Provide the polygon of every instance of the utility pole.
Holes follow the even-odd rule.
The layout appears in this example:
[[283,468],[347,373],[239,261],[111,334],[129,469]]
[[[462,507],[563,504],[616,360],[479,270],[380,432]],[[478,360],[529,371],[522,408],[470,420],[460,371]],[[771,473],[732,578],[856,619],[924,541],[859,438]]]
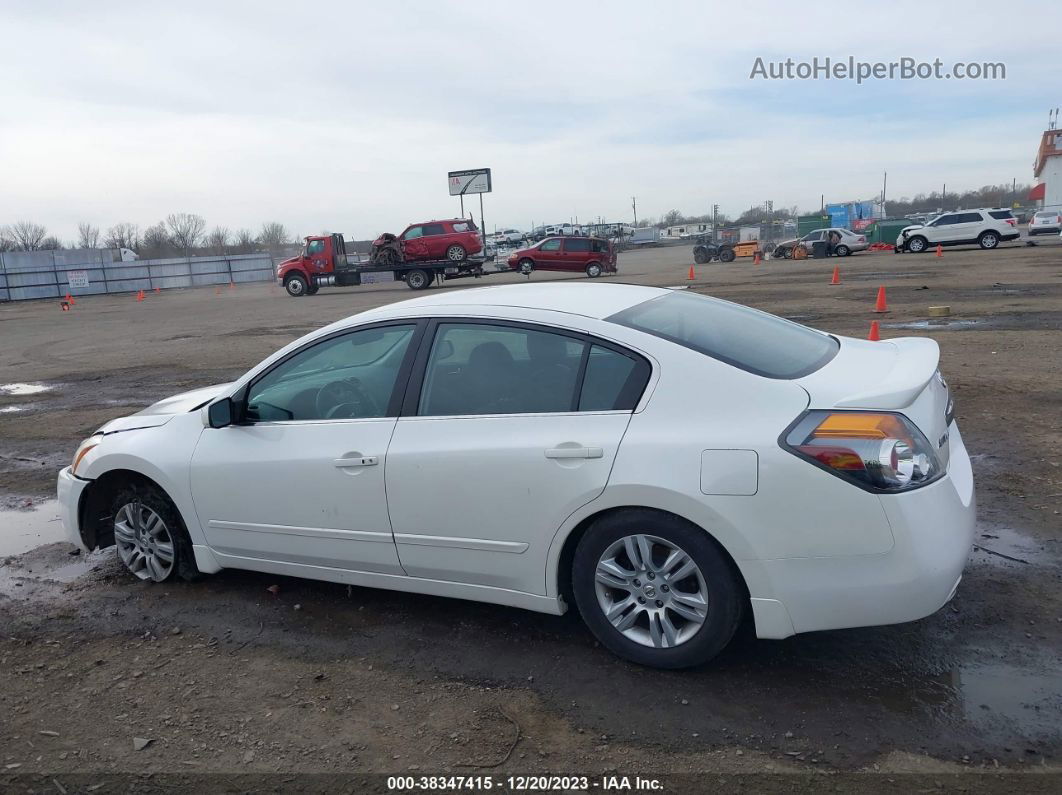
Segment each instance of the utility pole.
[[636,201],[636,197],[632,197],[632,205],[634,220],[633,226],[637,229],[637,216]]
[[713,220],[712,225],[712,240],[717,242],[719,238],[718,233],[718,216],[719,204],[713,204],[712,211],[712,216]]
[[887,175],[887,170],[884,172],[882,193],[881,202],[881,213],[883,219],[887,214],[885,208],[886,197]]

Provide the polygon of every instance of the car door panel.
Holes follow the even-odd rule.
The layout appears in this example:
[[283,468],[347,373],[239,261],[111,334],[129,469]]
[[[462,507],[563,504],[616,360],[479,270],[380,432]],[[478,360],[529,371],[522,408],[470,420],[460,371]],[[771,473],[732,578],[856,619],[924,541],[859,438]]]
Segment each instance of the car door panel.
[[223,428],[205,428],[190,462],[190,484],[196,511],[210,546],[220,554],[301,564],[396,574],[402,573],[387,514],[384,473],[387,450],[424,324],[405,321],[379,324],[333,334],[303,346],[251,381],[235,398],[242,409],[237,422]]
[[386,483],[392,525],[401,564],[409,576],[456,581],[544,594],[543,574],[548,547],[557,529],[571,513],[596,498],[604,489],[621,440],[631,418],[630,412],[583,413],[460,417],[404,417],[398,421],[388,452]]
[[[383,460],[396,422],[394,418],[353,421],[259,424],[205,430],[191,464],[191,485],[197,512],[211,547],[219,553],[313,565],[387,573],[402,573],[394,544],[384,496]],[[375,463],[352,466],[339,465],[336,459],[375,459]]]

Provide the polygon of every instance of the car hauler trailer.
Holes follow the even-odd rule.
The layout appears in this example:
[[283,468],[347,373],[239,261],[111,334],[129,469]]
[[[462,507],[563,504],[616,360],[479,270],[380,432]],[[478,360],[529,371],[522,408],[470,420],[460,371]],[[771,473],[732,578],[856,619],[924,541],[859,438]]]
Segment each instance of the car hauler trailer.
[[404,281],[409,289],[420,290],[430,287],[436,281],[473,277],[477,278],[495,271],[485,271],[483,266],[486,261],[483,257],[470,257],[456,261],[448,259],[400,262],[385,264],[360,259],[357,255],[348,255],[342,235],[335,234],[306,237],[304,248],[300,254],[280,263],[277,273],[278,280],[290,296],[297,297],[316,294],[321,287],[334,286],[356,286],[387,281]]

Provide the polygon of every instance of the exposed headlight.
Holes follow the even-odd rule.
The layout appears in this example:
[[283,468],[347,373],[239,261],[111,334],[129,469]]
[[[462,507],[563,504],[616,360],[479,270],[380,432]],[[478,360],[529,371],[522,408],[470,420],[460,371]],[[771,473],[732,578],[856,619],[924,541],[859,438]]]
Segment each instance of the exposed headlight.
[[898,414],[882,412],[850,412],[810,411],[801,418],[786,436],[785,445],[790,451],[843,478],[878,491],[899,492],[929,483],[943,474],[943,468],[925,437],[908,419]]
[[96,435],[84,440],[78,447],[73,458],[71,470],[71,474],[76,475],[78,467],[86,455],[99,444],[101,437]]

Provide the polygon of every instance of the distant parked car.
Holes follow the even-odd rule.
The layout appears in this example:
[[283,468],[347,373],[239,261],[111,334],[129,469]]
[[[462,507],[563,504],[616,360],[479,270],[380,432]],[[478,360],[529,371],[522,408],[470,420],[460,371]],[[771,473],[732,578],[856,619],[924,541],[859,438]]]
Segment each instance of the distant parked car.
[[449,259],[456,262],[464,261],[468,256],[480,253],[483,249],[483,241],[475,224],[471,219],[459,218],[411,224],[397,237],[387,234],[383,235],[373,243],[374,261],[381,261],[384,254],[395,249],[393,243],[398,242],[403,262]]
[[902,229],[895,243],[897,252],[904,251],[919,253],[937,245],[948,246],[970,244],[975,244],[984,249],[994,249],[1002,242],[1018,239],[1019,235],[1015,220],[1009,210],[995,209],[976,209],[942,213],[924,225],[912,225]]
[[1062,232],[1062,211],[1058,210],[1043,210],[1035,213],[1030,221],[1028,232],[1030,236],[1041,234],[1058,233]]
[[810,253],[815,242],[828,240],[828,236],[832,232],[840,233],[841,239],[835,249],[835,255],[840,256],[848,256],[853,253],[866,250],[869,246],[865,235],[855,233],[845,228],[825,228],[812,231],[801,238],[784,241],[778,244],[773,253],[773,257],[791,258],[793,249],[802,244]]
[[515,229],[506,229],[496,232],[496,236],[500,245],[520,243],[527,239],[527,235],[519,230]]
[[508,259],[509,268],[527,274],[535,270],[571,272],[585,272],[588,277],[595,278],[604,273],[616,273],[616,251],[607,239],[591,237],[550,237],[531,247],[514,252]]

